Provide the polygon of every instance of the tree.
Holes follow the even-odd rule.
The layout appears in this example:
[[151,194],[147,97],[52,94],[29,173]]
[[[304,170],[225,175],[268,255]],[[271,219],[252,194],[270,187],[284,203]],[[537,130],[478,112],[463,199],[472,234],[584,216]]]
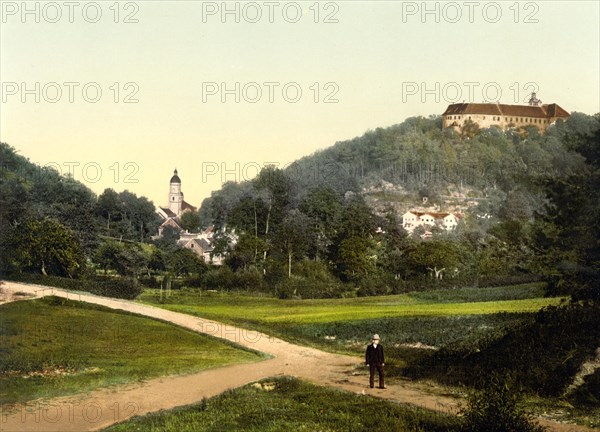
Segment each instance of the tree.
[[121,254],[123,247],[122,243],[110,240],[107,240],[100,244],[93,256],[94,262],[98,264],[104,272],[106,274],[109,269],[111,270],[118,271],[120,267]]
[[200,227],[200,216],[198,212],[192,211],[187,211],[182,214],[181,219],[181,224],[183,228],[189,232],[197,232]]
[[315,238],[315,246],[313,251],[309,251],[309,255],[313,256],[317,260],[327,255],[335,237],[342,208],[342,201],[340,196],[332,189],[328,187],[320,187],[310,190],[300,203],[299,208],[309,219]]
[[288,279],[292,274],[292,261],[300,259],[304,257],[312,243],[311,239],[312,235],[309,218],[298,210],[294,209],[289,212],[278,227],[273,242],[275,247],[287,257],[287,269]]
[[480,133],[480,129],[479,125],[470,119],[467,119],[464,123],[461,129],[460,133],[461,137],[469,139],[473,138]]
[[20,231],[20,239],[18,246],[20,253],[20,264],[23,269],[34,269],[45,275],[52,275],[73,277],[84,265],[84,255],[80,244],[71,230],[55,220],[44,218],[46,219],[35,219],[27,221]]
[[[279,224],[284,218],[286,209],[289,204],[291,187],[289,178],[285,175],[283,171],[273,166],[266,166],[261,171],[257,177],[253,182],[254,189],[266,206],[266,213],[264,216],[264,238],[268,243],[270,232],[270,228]],[[263,255],[263,260],[266,260],[267,254],[267,249],[265,249]]]
[[166,269],[175,276],[196,274],[198,275],[204,273],[207,268],[206,264],[191,250],[184,248],[179,248],[166,256]]
[[111,221],[120,220],[122,213],[121,204],[118,193],[110,188],[106,188],[98,198],[95,207],[95,214],[102,219],[106,221],[106,231],[109,236],[110,234],[110,227]]
[[383,220],[383,232],[380,237],[382,238],[380,259],[381,265],[386,272],[393,275],[395,279],[399,279],[403,276],[406,277],[410,271],[410,266],[409,253],[412,247],[412,242],[408,239],[408,234],[401,226],[392,209],[388,209]]
[[437,280],[441,280],[445,272],[451,271],[452,272],[460,271],[463,266],[463,262],[468,262],[465,256],[465,251],[460,247],[459,243],[446,240],[431,240],[418,243],[410,253],[410,257],[413,265],[423,273],[428,272]]
[[375,272],[376,268],[376,257],[374,253],[373,244],[371,240],[356,236],[352,236],[342,241],[339,248],[338,271],[348,280],[357,280],[371,273]]

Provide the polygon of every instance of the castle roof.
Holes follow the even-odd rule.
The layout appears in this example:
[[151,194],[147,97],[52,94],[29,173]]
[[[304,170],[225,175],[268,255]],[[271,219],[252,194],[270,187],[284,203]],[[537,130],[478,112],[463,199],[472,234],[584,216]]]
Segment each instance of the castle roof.
[[557,104],[546,104],[538,106],[524,105],[516,105],[481,103],[459,103],[450,105],[442,115],[470,114],[524,117],[543,118],[566,118],[571,115]]

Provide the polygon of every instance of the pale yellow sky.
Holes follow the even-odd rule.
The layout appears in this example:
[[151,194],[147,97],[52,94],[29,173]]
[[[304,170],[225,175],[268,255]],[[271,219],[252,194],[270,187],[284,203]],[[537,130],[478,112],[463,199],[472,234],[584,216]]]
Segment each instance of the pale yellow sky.
[[497,100],[505,104],[523,100],[534,88],[544,103],[558,102],[564,109],[592,114],[600,111],[600,40],[598,1],[506,2],[242,2],[162,1],[104,2],[1,2],[0,79],[3,88],[0,109],[0,137],[34,162],[59,166],[100,194],[106,186],[145,195],[159,205],[165,204],[172,168],[178,167],[187,201],[196,206],[225,180],[241,180],[255,176],[258,167],[270,162],[284,166],[298,158],[373,129],[399,123],[409,116],[440,114],[450,102]]

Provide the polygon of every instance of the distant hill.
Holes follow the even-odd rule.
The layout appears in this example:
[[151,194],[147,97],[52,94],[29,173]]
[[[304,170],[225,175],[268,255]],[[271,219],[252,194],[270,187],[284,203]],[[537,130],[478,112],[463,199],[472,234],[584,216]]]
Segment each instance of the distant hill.
[[[581,156],[571,150],[561,137],[571,129],[586,128],[592,117],[575,112],[567,122],[560,122],[541,135],[535,127],[515,129],[504,132],[496,128],[459,133],[449,129],[442,130],[441,116],[411,117],[399,125],[367,131],[363,136],[340,142],[328,148],[297,160],[285,169],[285,174],[292,182],[293,202],[298,202],[312,189],[327,186],[342,196],[350,192],[363,195],[378,213],[391,206],[400,214],[411,208],[436,208],[451,211],[479,207],[479,211],[498,216],[510,195],[528,207],[522,211],[527,214],[539,209],[542,202],[539,185],[542,178],[565,176],[580,170],[584,162]],[[205,223],[213,223],[210,207],[215,197],[233,206],[247,193],[250,181],[239,184],[228,184],[204,201],[201,211]],[[427,197],[427,204],[423,205],[423,197]]]

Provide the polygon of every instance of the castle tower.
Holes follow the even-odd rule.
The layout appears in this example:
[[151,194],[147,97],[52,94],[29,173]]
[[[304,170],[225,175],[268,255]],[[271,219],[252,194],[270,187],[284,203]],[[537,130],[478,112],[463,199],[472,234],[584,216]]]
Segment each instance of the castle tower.
[[529,103],[530,106],[540,106],[542,105],[542,101],[538,99],[537,100],[536,94],[534,91],[531,95],[531,97],[528,103]]
[[175,169],[174,174],[170,180],[169,199],[169,209],[179,217],[182,212],[182,207],[184,195],[181,191],[181,180],[178,175],[177,169]]

